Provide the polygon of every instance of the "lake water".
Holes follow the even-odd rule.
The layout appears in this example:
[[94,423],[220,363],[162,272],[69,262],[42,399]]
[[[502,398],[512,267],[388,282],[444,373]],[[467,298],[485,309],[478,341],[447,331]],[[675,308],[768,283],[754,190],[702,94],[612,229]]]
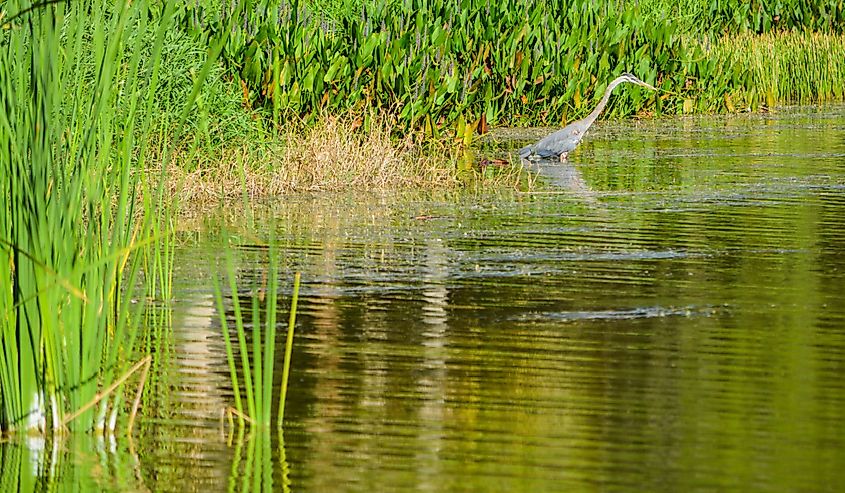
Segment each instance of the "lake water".
[[[160,352],[135,440],[72,439],[56,451],[8,444],[0,449],[5,464],[17,464],[21,474],[4,474],[3,490],[35,491],[54,481],[62,488],[170,491],[472,491],[844,491],[845,483],[845,107],[787,109],[774,114],[612,124],[601,121],[567,163],[531,166],[539,185],[530,193],[299,196],[281,199],[252,215],[231,211],[226,235],[210,220],[208,233],[183,235],[176,262],[174,302],[155,312],[173,325],[162,337],[173,344]],[[266,272],[267,251],[262,245],[272,238],[284,260],[280,320],[284,321],[295,270],[303,276],[284,435],[240,440],[220,420],[221,410],[233,403],[210,277],[230,240],[242,289],[255,285]]]

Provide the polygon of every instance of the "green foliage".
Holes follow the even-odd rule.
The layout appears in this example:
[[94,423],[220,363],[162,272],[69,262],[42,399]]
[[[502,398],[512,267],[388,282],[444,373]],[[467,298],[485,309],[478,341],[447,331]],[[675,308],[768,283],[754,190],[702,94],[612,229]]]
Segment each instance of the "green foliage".
[[807,30],[827,32],[841,32],[845,23],[845,2],[841,0],[826,1],[814,0],[680,0],[676,2],[668,2],[664,0],[638,0],[643,17],[662,18],[678,25],[680,32],[687,33],[712,33],[718,35],[725,34],[752,33],[761,34],[776,30]]
[[[0,432],[28,431],[57,432],[65,429],[114,428],[123,404],[123,383],[136,369],[149,364],[149,357],[133,365],[131,360],[139,314],[129,308],[145,257],[157,271],[144,278],[150,291],[168,292],[171,248],[166,242],[161,252],[154,252],[156,235],[171,235],[162,187],[146,172],[147,144],[155,124],[162,52],[174,20],[175,3],[159,4],[102,1],[56,2],[33,6],[26,1],[4,3],[0,18],[0,129],[0,280],[0,337]],[[178,106],[172,129],[176,141],[222,45],[219,41],[192,79],[191,92]],[[161,169],[167,169],[167,151]]]
[[[238,140],[259,138],[263,129],[248,111],[244,111],[240,87],[232,82],[221,64],[215,63],[211,68],[197,97],[196,103],[184,124],[183,132],[188,139],[188,143],[199,147],[207,153],[223,144]],[[207,58],[208,47],[180,29],[169,29],[165,36],[160,63],[163,75],[156,92],[153,110],[157,125],[164,135],[169,135],[178,121],[179,114],[191,92]]]
[[[277,304],[279,287],[277,257],[273,246],[269,250],[269,271],[264,284],[249,297],[245,299],[250,316],[246,318],[236,283],[237,275],[230,253],[227,249],[226,258],[227,296],[232,300],[232,319],[236,344],[232,341],[223,292],[216,276],[213,280],[217,307],[223,334],[236,411],[241,426],[245,418],[249,420],[251,426],[268,427],[271,421],[273,388],[273,378],[275,366]],[[282,428],[291,356],[300,280],[300,274],[296,273],[291,304],[283,367],[283,375],[279,397],[277,428]],[[240,393],[243,387],[246,401],[245,407]],[[237,366],[238,361],[241,365],[240,380]]]
[[[38,8],[13,21],[0,37],[0,128],[0,250],[3,256],[0,266],[0,301],[2,344],[0,355],[0,431],[23,429],[57,430],[67,425],[77,429],[112,426],[122,400],[120,390],[99,401],[97,397],[131,365],[126,353],[134,341],[129,303],[139,270],[139,257],[130,254],[148,242],[148,222],[143,220],[146,211],[136,211],[134,192],[143,174],[132,171],[143,168],[143,141],[151,120],[138,118],[140,108],[148,108],[157,83],[155,74],[141,69],[142,47],[140,34],[149,28],[146,3],[59,3]],[[158,57],[171,12],[164,12],[149,50],[154,61]],[[29,6],[28,1],[6,6],[14,12]],[[135,54],[118,64],[125,47]],[[98,401],[99,406],[77,414]]]
[[[692,111],[702,112],[769,109],[784,101],[806,104],[821,101],[845,100],[845,37],[804,32],[800,33],[756,35],[752,34],[738,35],[723,39],[709,50],[708,58],[713,61],[713,70],[707,75],[699,75],[694,86],[698,88],[698,93],[688,93],[687,105],[693,105]],[[709,49],[699,46],[695,49]]]
[[[716,42],[723,33],[767,32],[778,27],[840,31],[845,23],[844,1],[830,2],[703,1],[687,0],[677,5],[645,0],[641,2],[438,0],[340,0],[336,1],[256,0],[245,4],[246,13],[233,31],[223,55],[228,66],[246,85],[245,103],[268,111],[276,122],[291,118],[313,119],[320,114],[375,109],[392,115],[404,130],[422,128],[435,135],[442,126],[455,128],[457,137],[465,137],[482,124],[509,124],[554,125],[586,114],[612,78],[625,70],[665,90],[665,97],[636,89],[621,93],[608,113],[657,112],[681,112],[712,77],[730,84],[705,47]],[[227,17],[229,9],[213,2],[190,6],[181,24],[201,40],[221,35],[219,27]]]
[[708,7],[701,9],[698,18],[699,23],[710,23],[719,27],[717,32],[737,33],[750,32],[759,34],[768,32],[774,29],[807,29],[815,31],[832,31],[841,32],[845,26],[845,2],[838,0],[739,0],[724,1],[711,0],[702,2]]

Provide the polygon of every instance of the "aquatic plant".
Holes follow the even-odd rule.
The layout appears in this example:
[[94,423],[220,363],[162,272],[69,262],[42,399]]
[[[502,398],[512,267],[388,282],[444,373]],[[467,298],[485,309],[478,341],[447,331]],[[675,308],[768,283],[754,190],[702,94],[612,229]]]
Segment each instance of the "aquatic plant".
[[[107,427],[107,412],[120,406],[119,392],[101,400],[103,390],[132,365],[126,350],[132,347],[135,331],[129,309],[139,270],[138,257],[131,252],[151,241],[143,225],[130,219],[136,214],[133,192],[141,175],[131,171],[143,163],[143,153],[136,154],[136,139],[145,129],[136,127],[138,109],[146,103],[139,90],[143,84],[154,92],[156,77],[142,65],[141,33],[148,28],[144,2],[109,6],[107,1],[89,5],[59,3],[25,11],[27,2],[14,2],[6,8],[25,12],[19,17],[10,16],[0,42],[0,98],[4,110],[0,114],[0,168],[4,177],[0,197],[0,237],[4,259],[0,264],[0,275],[4,280],[0,301],[3,347],[0,356],[0,426],[3,430]],[[123,48],[128,43],[135,55],[123,61]],[[159,42],[151,47],[153,61],[161,46]],[[96,67],[84,64],[89,54]],[[163,20],[159,34],[168,27]],[[96,412],[90,405],[101,402]]]
[[805,104],[836,100],[845,100],[845,35],[799,32],[795,33],[771,33],[763,35],[748,34],[723,38],[713,47],[713,57],[730,75],[732,81],[723,88],[713,88],[705,86],[701,99],[707,99],[708,89],[713,96],[709,99],[715,100],[720,89],[725,93],[722,97],[727,110],[771,108],[784,101]]
[[[150,355],[132,361],[142,303],[131,310],[136,284],[145,280],[169,290],[169,246],[162,247],[164,255],[153,262],[159,273],[140,276],[144,249],[155,249],[164,210],[162,187],[156,187],[167,167],[166,156],[158,177],[146,173],[146,146],[153,123],[153,106],[160,75],[159,61],[166,33],[173,25],[175,3],[153,6],[146,2],[104,2],[50,2],[33,6],[26,2],[8,1],[0,12],[0,158],[0,280],[0,420],[0,432],[39,430],[45,432],[99,428],[113,430],[124,405],[123,390],[128,378],[139,372],[141,386],[150,365]],[[214,45],[175,126],[177,135],[222,44]],[[139,401],[139,386],[127,426],[130,430]]]
[[[264,284],[247,298],[249,319],[245,315],[236,281],[237,275],[230,252],[226,250],[225,271],[228,282],[228,295],[232,302],[233,331],[231,331],[222,289],[216,276],[213,281],[219,317],[224,340],[235,406],[229,410],[237,416],[240,424],[247,420],[251,426],[266,427],[270,425],[272,413],[273,381],[275,366],[277,301],[279,292],[277,260],[274,247],[269,247],[268,273],[263,280]],[[277,427],[281,429],[286,398],[300,280],[300,274],[296,272],[293,289],[283,364],[283,373],[279,396]],[[236,344],[232,341],[231,332],[235,332]],[[262,311],[261,303],[265,303]]]
[[777,30],[806,30],[828,32],[841,32],[845,26],[845,3],[841,0],[830,1],[814,0],[780,0],[776,2],[764,0],[680,0],[676,2],[667,2],[663,0],[638,0],[642,17],[655,19],[664,18],[677,24],[681,32],[694,34],[713,33],[720,35],[727,33],[748,33],[759,34]]
[[[783,29],[807,29],[836,33],[845,28],[845,7],[842,2],[788,0],[772,5],[762,1],[707,2],[688,0],[677,6],[651,1],[644,2],[436,0],[306,2],[297,0],[262,0],[249,2],[224,51],[224,60],[242,83],[244,105],[265,109],[275,123],[301,119],[312,121],[325,112],[334,114],[371,109],[394,116],[398,132],[421,130],[430,135],[441,135],[444,130],[461,142],[490,125],[555,125],[585,116],[612,77],[627,71],[664,90],[660,95],[634,91],[615,100],[609,114],[680,112],[693,109],[687,102],[690,94],[711,86],[697,83],[716,77],[724,92],[751,88],[743,81],[718,77],[721,68],[708,49],[726,33],[765,33]],[[229,15],[229,7],[203,1],[188,8],[180,25],[202,40],[221,35],[219,26]],[[715,108],[724,95],[705,90],[706,107]]]

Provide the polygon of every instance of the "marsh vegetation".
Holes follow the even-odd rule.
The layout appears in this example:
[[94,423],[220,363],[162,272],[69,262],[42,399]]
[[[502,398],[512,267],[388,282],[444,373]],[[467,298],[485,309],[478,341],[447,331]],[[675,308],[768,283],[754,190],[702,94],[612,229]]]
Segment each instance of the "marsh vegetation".
[[[613,99],[605,118],[776,111],[779,105],[835,102],[845,99],[845,12],[842,2],[685,1],[668,7],[662,2],[392,0],[118,1],[45,2],[41,4],[12,0],[0,6],[0,435],[9,441],[32,435],[57,441],[70,432],[92,432],[105,437],[133,430],[133,423],[167,408],[166,358],[172,344],[170,310],[173,299],[177,222],[187,208],[241,197],[240,221],[254,199],[291,192],[499,189],[525,189],[524,171],[510,152],[513,142],[489,142],[479,151],[479,136],[500,127],[557,126],[587,114],[614,75],[629,70],[660,91],[627,90]],[[274,256],[275,231],[249,245],[271,257],[248,295],[239,286],[241,271],[230,263],[214,274],[220,283],[212,306],[227,347],[228,382],[236,402],[220,404],[252,424],[282,426],[292,339],[290,331],[283,360],[275,330],[284,312],[292,332],[298,289],[280,290],[283,261]],[[412,217],[421,223],[438,217],[422,211]],[[377,245],[373,260],[391,250],[370,238]],[[424,294],[442,298],[443,285]],[[594,204],[595,196],[582,194],[585,203]],[[822,209],[831,204],[811,196]],[[429,275],[441,275],[442,261]]]
[[[205,125],[205,155],[211,149],[210,175],[223,154],[238,155],[247,175],[257,175],[253,193],[342,188],[383,188],[456,185],[443,174],[454,176],[461,156],[453,152],[426,147],[436,141],[451,149],[472,146],[479,136],[496,127],[535,126],[556,127],[587,115],[611,79],[623,72],[631,72],[661,90],[657,93],[633,89],[616,95],[604,118],[770,111],[779,105],[833,102],[845,99],[844,7],[841,2],[711,2],[692,0],[678,3],[654,2],[431,0],[349,0],[315,1],[265,0],[227,5],[202,1],[187,3],[180,23],[186,40],[202,46],[226,35],[217,88],[228,92],[225,97],[209,96],[209,100],[228,103],[228,108],[206,105],[200,113]],[[314,174],[295,157],[266,168],[267,153],[253,143],[265,142],[278,157],[280,147],[311,148],[305,163],[316,162]],[[323,148],[344,149],[350,131],[369,141],[363,153],[324,153]],[[254,123],[234,129],[219,125],[227,114],[250,113]],[[243,7],[243,13],[228,34],[220,28],[231,18],[233,6]],[[346,128],[317,132],[308,129],[330,130],[339,116]],[[384,166],[385,159],[401,166]]]

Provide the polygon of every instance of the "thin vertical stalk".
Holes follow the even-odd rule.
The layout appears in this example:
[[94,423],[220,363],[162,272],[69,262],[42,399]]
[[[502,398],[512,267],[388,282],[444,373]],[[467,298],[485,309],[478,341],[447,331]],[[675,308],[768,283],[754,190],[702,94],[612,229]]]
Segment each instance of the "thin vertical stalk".
[[291,304],[286,343],[284,364],[280,394],[277,427],[282,429],[283,425],[285,404],[286,400],[291,360],[295,321],[301,277],[301,273],[297,272],[295,275]]
[[226,253],[226,269],[228,273],[229,287],[232,298],[234,315],[239,351],[241,357],[242,369],[247,405],[247,413],[253,420],[255,415],[255,403],[251,373],[251,368],[248,348],[245,337],[244,320],[240,305],[236,282],[235,270],[231,258],[231,254],[228,250]]
[[224,340],[225,349],[229,368],[230,380],[232,384],[236,410],[238,411],[239,425],[243,427],[243,414],[244,410],[241,398],[239,381],[236,368],[234,355],[226,313],[223,297],[219,282],[217,276],[213,276],[212,280],[213,284],[218,313]]
[[263,406],[262,413],[264,424],[269,425],[271,418],[271,412],[273,381],[275,362],[276,328],[277,314],[276,315],[278,290],[278,268],[275,247],[271,244],[269,250],[269,260],[267,284],[265,294],[266,303],[265,318],[265,335],[264,373],[265,381],[262,389],[263,395],[262,400]]
[[257,423],[265,423],[265,418],[263,415],[263,399],[264,393],[262,387],[263,377],[262,352],[262,333],[261,316],[259,306],[259,295],[255,294],[251,297],[252,319],[252,348],[253,358],[252,363],[254,388],[253,389],[253,394],[255,401],[254,414],[250,415]]

